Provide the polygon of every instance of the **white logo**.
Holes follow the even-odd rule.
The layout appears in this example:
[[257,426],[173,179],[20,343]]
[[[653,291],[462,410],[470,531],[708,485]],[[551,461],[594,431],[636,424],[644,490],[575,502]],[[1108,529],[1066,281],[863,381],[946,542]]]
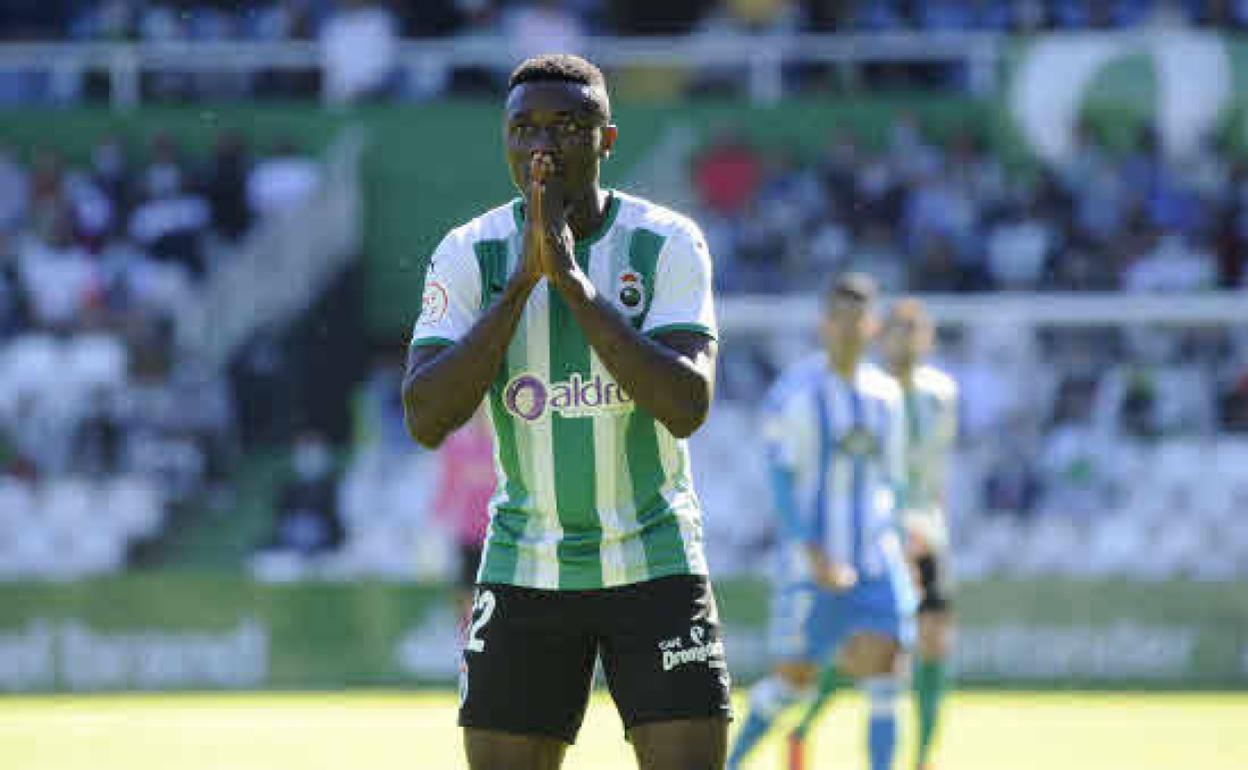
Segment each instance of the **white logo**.
[[1025,139],[1039,155],[1051,161],[1066,157],[1074,148],[1074,130],[1088,93],[1101,73],[1112,64],[1142,53],[1155,73],[1156,90],[1150,96],[1157,126],[1167,152],[1179,154],[1192,149],[1217,124],[1234,97],[1233,66],[1226,41],[1215,35],[1175,31],[1162,34],[1053,36],[1029,47],[1016,69],[1009,95],[1010,109]]
[[[699,626],[692,626],[689,635],[693,645],[687,649],[680,649],[679,647],[663,649],[663,671],[669,671],[680,666],[692,663],[705,663],[712,667],[721,668],[725,666],[724,659],[724,646],[722,641],[718,640],[705,642],[706,630]],[[668,645],[660,644],[661,649]]]

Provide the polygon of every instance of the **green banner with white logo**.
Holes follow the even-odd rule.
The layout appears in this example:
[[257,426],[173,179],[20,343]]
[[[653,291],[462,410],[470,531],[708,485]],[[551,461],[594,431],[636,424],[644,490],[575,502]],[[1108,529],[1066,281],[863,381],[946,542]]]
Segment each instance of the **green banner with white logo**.
[[[458,625],[450,592],[441,587],[378,583],[261,585],[241,578],[178,574],[132,576],[75,584],[0,584],[0,692],[225,689],[330,689],[366,686],[446,686],[456,677]],[[965,685],[1001,684],[1014,686],[1224,688],[1248,687],[1248,593],[1242,584],[1023,581],[973,583],[959,588],[958,680]],[[768,586],[760,580],[733,580],[718,585],[728,661],[738,682],[748,682],[767,668],[766,633]],[[657,647],[655,655],[675,654]]]

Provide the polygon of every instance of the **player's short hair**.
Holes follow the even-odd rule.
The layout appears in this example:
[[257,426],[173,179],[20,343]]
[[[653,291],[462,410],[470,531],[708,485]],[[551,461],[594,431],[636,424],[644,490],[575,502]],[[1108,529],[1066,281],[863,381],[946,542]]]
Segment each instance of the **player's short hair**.
[[508,81],[508,93],[518,86],[526,83],[547,82],[561,82],[584,85],[596,92],[595,98],[604,116],[610,118],[610,108],[605,77],[598,67],[584,58],[569,54],[546,54],[529,58],[521,62],[512,72]]
[[829,306],[838,299],[850,299],[868,306],[873,304],[878,294],[878,288],[875,280],[869,275],[859,272],[847,272],[836,276],[829,282],[824,294],[824,304]]
[[920,327],[928,327],[932,326],[932,321],[924,303],[916,297],[906,296],[896,300],[889,309],[888,320],[892,321],[907,322]]

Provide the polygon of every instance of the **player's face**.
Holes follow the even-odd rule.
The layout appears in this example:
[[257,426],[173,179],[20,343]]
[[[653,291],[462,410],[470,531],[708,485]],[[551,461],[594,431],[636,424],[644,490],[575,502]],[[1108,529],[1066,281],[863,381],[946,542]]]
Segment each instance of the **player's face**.
[[930,324],[926,319],[912,316],[902,316],[890,315],[886,322],[881,335],[881,350],[886,360],[893,365],[911,365],[923,357],[931,348],[933,331]]
[[529,188],[530,159],[537,153],[548,154],[554,162],[554,171],[551,178],[572,196],[587,191],[597,184],[600,160],[615,142],[616,128],[609,123],[591,89],[583,85],[561,82],[534,82],[520,85],[511,91],[505,107],[504,140],[507,161],[513,183],[525,194]]
[[877,320],[871,304],[849,297],[839,296],[832,299],[825,308],[821,329],[821,333],[825,344],[832,353],[858,355],[870,342],[877,330]]

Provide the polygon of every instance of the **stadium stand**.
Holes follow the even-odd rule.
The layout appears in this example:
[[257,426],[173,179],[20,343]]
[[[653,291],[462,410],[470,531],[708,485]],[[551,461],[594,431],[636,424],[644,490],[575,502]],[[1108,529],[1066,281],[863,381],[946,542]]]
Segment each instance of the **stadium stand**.
[[[0,575],[68,577],[123,569],[142,544],[161,534],[174,511],[220,487],[239,432],[257,431],[288,381],[256,375],[259,408],[242,418],[220,361],[205,366],[176,341],[171,317],[237,256],[258,217],[291,215],[324,184],[321,165],[283,146],[258,162],[238,135],[223,134],[211,156],[192,158],[169,136],[154,136],[141,164],[121,137],[102,135],[87,164],[73,169],[55,153],[0,152]],[[1008,156],[983,128],[935,132],[903,113],[877,137],[837,133],[814,158],[725,129],[699,150],[684,181],[715,254],[722,297],[772,295],[808,289],[823,276],[846,268],[871,271],[890,292],[974,293],[990,300],[1032,291],[1138,294],[1243,290],[1248,283],[1248,165],[1221,133],[1181,160],[1167,155],[1147,126],[1128,138],[1083,124],[1069,160],[1048,169]],[[960,568],[966,577],[1045,575],[1220,578],[1248,576],[1248,537],[1233,517],[1248,501],[1248,337],[1242,327],[1093,323],[1056,330],[1012,327],[1003,320],[942,328],[941,361],[963,384],[963,427],[953,498]],[[174,43],[323,41],[328,101],[425,98],[446,89],[495,89],[498,69],[483,65],[414,81],[388,47],[412,38],[488,42],[504,34],[531,48],[578,45],[599,35],[685,35],[702,40],[828,32],[922,34],[1138,28],[1163,20],[1232,29],[1248,25],[1245,3],[1051,0],[1047,2],[670,2],[660,19],[646,3],[587,0],[549,2],[340,3],[292,0],[259,4],[103,1],[84,3],[5,3],[0,28],[8,39]],[[332,576],[447,577],[453,568],[452,541],[431,512],[434,459],[402,435],[397,362],[386,357],[359,386],[357,434],[330,505],[343,533],[325,548],[281,548],[281,537],[258,543],[251,567],[262,577]],[[761,464],[749,451],[757,432],[753,406],[780,367],[813,343],[806,335],[741,334],[723,347],[719,403],[693,443],[712,561],[721,574],[754,571],[772,536]],[[203,100],[266,91],[312,97],[321,86],[291,73],[186,73],[168,65],[141,76],[147,94]],[[55,90],[51,78],[6,71],[0,75],[0,101],[38,102]],[[249,340],[245,375],[282,367],[263,333]],[[709,93],[740,74],[709,66],[686,82]],[[347,53],[366,47],[378,59],[334,70],[335,39]],[[898,73],[870,65],[864,75],[887,81]],[[946,85],[966,75],[928,81],[921,75],[904,83]]]
[[[0,257],[0,538],[0,574],[64,578],[123,570],[136,549],[160,534],[171,512],[220,487],[235,431],[230,392],[223,373],[174,340],[176,315],[232,257],[250,222],[263,219],[268,211],[247,201],[273,160],[251,163],[236,137],[226,134],[214,156],[202,159],[186,158],[169,136],[156,135],[143,164],[132,158],[120,137],[102,136],[85,166],[72,167],[56,154],[39,153],[29,165],[7,150],[0,159],[0,197],[4,202]],[[274,158],[290,163],[288,150]]]

